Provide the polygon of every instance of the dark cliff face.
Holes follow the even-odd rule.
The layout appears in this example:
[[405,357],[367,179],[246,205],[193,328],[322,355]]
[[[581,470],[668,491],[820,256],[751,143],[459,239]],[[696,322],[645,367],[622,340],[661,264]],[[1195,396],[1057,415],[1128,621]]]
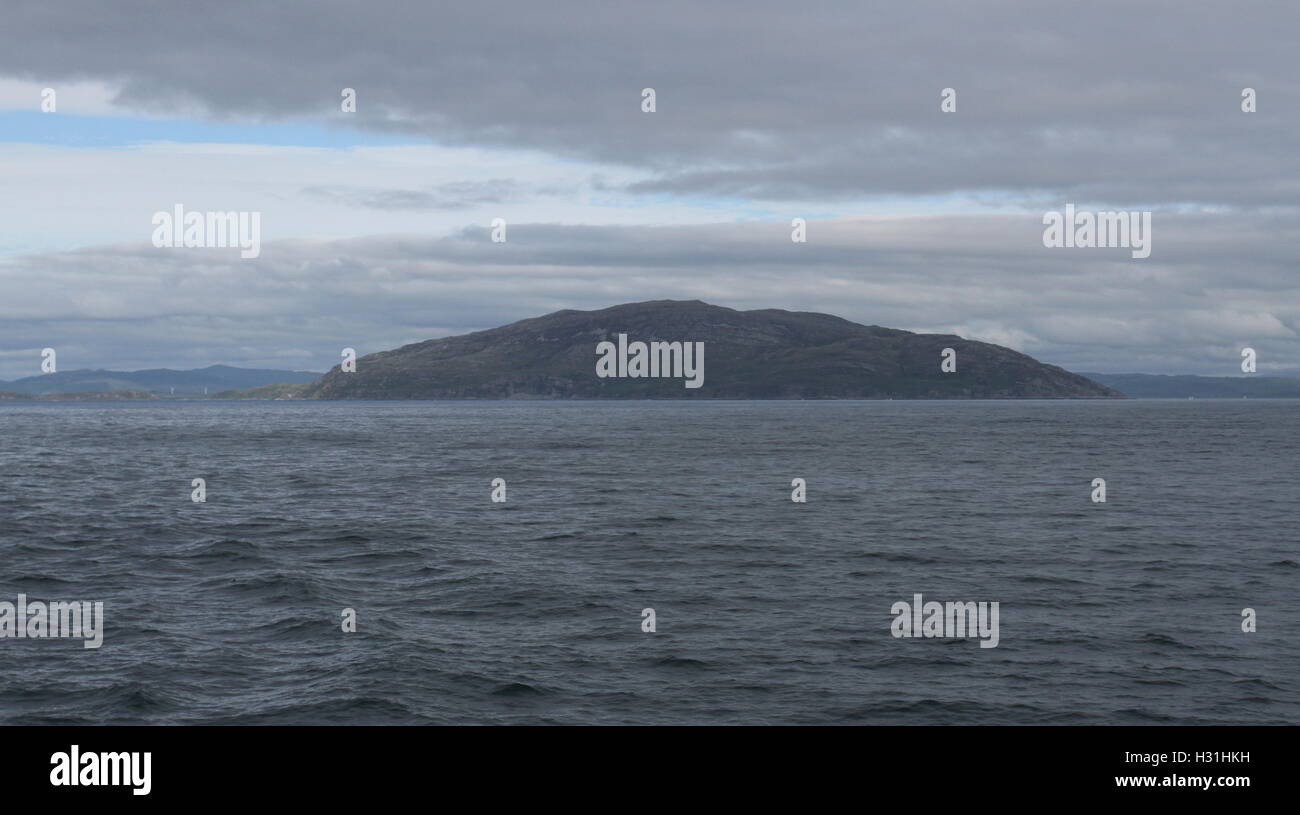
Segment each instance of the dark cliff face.
[[[331,399],[679,398],[789,399],[812,398],[1066,398],[1122,396],[1119,392],[1006,348],[947,335],[929,335],[858,324],[826,314],[772,310],[737,311],[696,301],[657,301],[622,305],[595,311],[564,311],[481,332],[423,342],[359,358],[356,372],[346,374],[336,367],[304,391],[304,398]],[[617,342],[620,332],[630,341],[704,342],[703,386],[687,389],[682,378],[602,378],[597,376],[598,342]],[[941,372],[942,349],[956,350],[956,373]]]

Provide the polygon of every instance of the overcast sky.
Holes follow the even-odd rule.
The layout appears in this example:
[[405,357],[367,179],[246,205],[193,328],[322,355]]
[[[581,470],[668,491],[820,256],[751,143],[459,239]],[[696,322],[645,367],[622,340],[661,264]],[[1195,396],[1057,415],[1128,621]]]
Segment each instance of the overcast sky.
[[[640,299],[700,299],[726,306],[824,311],[865,323],[996,341],[1071,370],[1239,375],[1241,347],[1257,349],[1260,373],[1300,374],[1300,7],[1292,2],[910,2],[560,2],[170,3],[6,0],[0,53],[0,380],[39,373],[41,348],[57,349],[60,369],[237,366],[326,370],[346,345],[365,353],[568,308],[596,308]],[[241,260],[237,250],[154,248],[152,216],[180,204],[187,209],[261,212],[261,257]],[[1076,208],[1152,211],[1152,252],[1043,247],[1043,212]],[[791,243],[791,218],[807,218],[807,243]],[[489,240],[492,218],[508,221],[506,244]],[[356,113],[340,110],[342,88],[356,89]],[[1257,112],[1242,112],[1242,89],[1256,89]],[[956,90],[956,112],[941,112],[942,89]],[[655,89],[656,112],[642,112],[642,88]],[[42,112],[42,89],[55,90],[57,110]]]

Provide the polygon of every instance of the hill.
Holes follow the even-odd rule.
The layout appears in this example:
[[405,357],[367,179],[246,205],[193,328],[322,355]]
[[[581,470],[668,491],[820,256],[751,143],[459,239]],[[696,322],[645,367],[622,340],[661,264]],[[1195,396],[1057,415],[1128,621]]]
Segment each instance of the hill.
[[140,391],[159,394],[192,395],[214,394],[220,391],[251,388],[280,383],[310,383],[321,375],[313,372],[261,369],[246,369],[223,365],[214,365],[205,368],[189,370],[156,369],[127,372],[103,370],[76,370],[37,375],[5,383],[0,381],[0,390],[38,396],[77,393],[121,391]]
[[1119,390],[1132,398],[1242,398],[1300,398],[1300,378],[1243,376],[1237,377],[1213,377],[1186,375],[1118,374],[1103,374],[1089,373],[1084,375],[1100,383]]
[[[425,341],[359,358],[355,373],[336,367],[303,390],[303,399],[562,399],[583,398],[878,399],[1067,398],[1120,397],[1118,391],[1007,348],[950,335],[924,334],[856,323],[826,314],[771,309],[740,311],[695,301],[650,301],[591,311],[565,310],[474,333]],[[702,342],[705,347],[702,386],[688,389],[682,377],[656,378],[598,377],[599,343],[617,344],[622,333],[627,342]],[[941,352],[947,347],[956,350],[956,372],[941,372]]]

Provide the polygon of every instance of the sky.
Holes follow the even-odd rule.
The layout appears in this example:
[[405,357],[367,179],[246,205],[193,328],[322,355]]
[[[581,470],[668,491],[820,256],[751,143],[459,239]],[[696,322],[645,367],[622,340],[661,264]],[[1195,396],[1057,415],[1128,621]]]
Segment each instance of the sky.
[[[1259,375],[1300,375],[1300,51],[1300,7],[1291,2],[911,2],[472,2],[176,3],[6,0],[0,57],[0,381],[39,374],[42,348],[57,349],[59,369],[193,368],[216,364],[326,371],[348,346],[363,354],[569,308],[590,309],[649,299],[698,299],[728,307],[822,311],[860,322],[996,342],[1074,371],[1241,375],[1241,348],[1256,349]],[[1152,212],[1151,256],[1136,259],[1128,248],[1045,247],[1045,212],[1076,210]],[[261,254],[242,259],[238,248],[154,246],[154,215],[174,209],[260,213]],[[790,241],[794,218],[806,220],[806,243]],[[343,111],[343,88],[356,91],[356,111]],[[491,240],[496,218],[508,225],[504,243]],[[1255,111],[1243,111],[1243,89],[1254,89]],[[654,89],[655,111],[642,110],[645,88]]]

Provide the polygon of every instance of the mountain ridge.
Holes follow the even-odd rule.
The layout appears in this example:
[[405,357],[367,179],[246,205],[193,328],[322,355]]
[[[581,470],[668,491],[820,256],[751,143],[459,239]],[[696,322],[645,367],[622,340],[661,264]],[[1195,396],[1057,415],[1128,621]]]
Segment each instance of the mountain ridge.
[[[698,301],[656,300],[585,311],[566,309],[481,331],[413,343],[359,358],[356,372],[344,372],[339,365],[302,390],[302,399],[439,399],[710,398],[743,399],[1114,398],[1123,394],[1079,375],[1000,346],[950,335],[926,334],[857,323],[829,314],[768,309],[741,311]],[[685,388],[681,378],[599,378],[596,373],[597,347],[601,342],[615,342],[622,333],[628,342],[705,343],[704,381],[698,389]],[[946,347],[956,350],[956,372],[941,372],[941,354]]]

